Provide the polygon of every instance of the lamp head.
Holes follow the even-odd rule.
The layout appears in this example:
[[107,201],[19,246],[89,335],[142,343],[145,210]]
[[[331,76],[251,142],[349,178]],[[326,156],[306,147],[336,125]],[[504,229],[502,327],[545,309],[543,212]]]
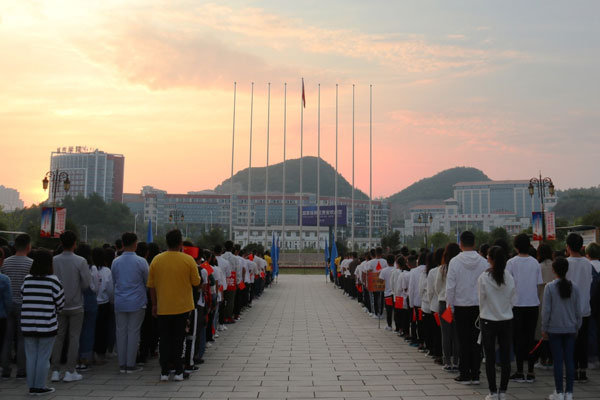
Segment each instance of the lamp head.
[[68,192],[70,189],[70,181],[68,177],[67,176],[64,182],[64,188],[65,192]]
[[48,189],[49,181],[47,177],[48,176],[44,177],[43,182],[42,180],[43,188],[44,191]]
[[530,196],[533,196],[534,192],[534,187],[532,183],[530,181],[528,188],[528,189]]

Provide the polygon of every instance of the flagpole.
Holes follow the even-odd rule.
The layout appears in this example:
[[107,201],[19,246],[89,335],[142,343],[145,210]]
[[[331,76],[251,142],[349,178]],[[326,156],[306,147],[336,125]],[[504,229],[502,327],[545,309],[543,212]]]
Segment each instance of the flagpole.
[[236,103],[236,87],[237,83],[234,81],[234,90],[233,113],[233,119],[232,142],[232,149],[231,166],[230,189],[230,196],[229,219],[229,240],[233,240],[233,183],[234,161],[235,134],[235,125]]
[[304,83],[302,77],[302,86],[301,109],[301,127],[300,146],[300,196],[299,207],[300,213],[299,217],[300,221],[299,227],[300,235],[300,247],[299,258],[303,248],[303,224],[302,217],[303,195],[303,119],[304,97]]
[[351,238],[352,244],[351,249],[354,250],[355,244],[355,230],[354,232],[355,224],[355,206],[354,202],[355,196],[355,86],[353,83],[352,92],[352,192],[351,201],[352,205]]
[[320,82],[318,85],[318,148],[317,169],[317,254],[320,254]]
[[252,148],[252,144],[253,110],[253,96],[254,82],[252,82],[251,87],[251,103],[250,122],[249,145],[249,163],[248,174],[247,197],[247,245],[251,244],[250,243],[250,230],[251,208],[251,182]]
[[336,98],[335,129],[335,169],[336,175],[335,173],[334,190],[334,237],[337,233],[337,222],[338,218],[337,211],[338,182],[338,84],[336,84]]
[[286,176],[285,172],[286,168],[286,128],[287,122],[286,118],[287,106],[287,83],[284,83],[284,116],[283,145],[283,179],[282,183],[283,187],[282,194],[282,231],[281,240],[282,248],[285,249],[285,215],[286,217],[285,208]]
[[269,151],[270,129],[270,88],[271,84],[269,81],[268,86],[268,104],[267,127],[267,138],[266,161],[266,168],[265,173],[266,173],[265,196],[265,249],[267,248],[268,242],[268,196],[269,174],[268,170],[269,166]]
[[373,222],[372,213],[372,83],[370,86],[370,119],[369,123],[370,141],[370,153],[369,151],[370,159],[370,181],[369,186],[370,184],[369,197],[369,248],[371,247],[372,235],[372,220]]

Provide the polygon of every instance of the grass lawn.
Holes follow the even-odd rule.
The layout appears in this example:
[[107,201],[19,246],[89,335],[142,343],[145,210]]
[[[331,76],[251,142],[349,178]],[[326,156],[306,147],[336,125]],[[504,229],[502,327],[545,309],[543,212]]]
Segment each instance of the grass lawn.
[[325,275],[325,273],[324,268],[280,268],[279,273],[288,275],[289,274],[311,275]]

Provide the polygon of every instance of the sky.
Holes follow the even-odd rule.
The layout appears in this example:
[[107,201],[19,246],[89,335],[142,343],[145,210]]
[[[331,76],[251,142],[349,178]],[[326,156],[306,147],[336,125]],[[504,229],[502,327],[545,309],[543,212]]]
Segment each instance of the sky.
[[[336,88],[338,84],[338,169],[350,182],[352,178],[352,92],[354,87],[355,180],[357,188],[369,193],[369,88],[372,84],[373,197],[389,196],[416,181],[457,165],[481,168],[491,179],[528,179],[539,174],[551,177],[559,189],[599,185],[600,106],[600,25],[596,23],[600,2],[594,1],[360,1],[290,1],[106,0],[99,2],[68,0],[0,0],[0,160],[0,184],[18,189],[27,206],[47,199],[40,182],[49,167],[50,153],[58,147],[84,146],[125,155],[125,192],[138,192],[146,184],[177,193],[213,188],[230,176],[233,123],[233,87],[237,81],[234,171],[248,167],[252,129],[252,166],[266,166],[268,126],[270,165],[283,160],[284,86],[287,82],[286,159],[300,157],[301,79],[305,81],[306,105],[303,122],[303,155],[318,155],[318,87],[320,83],[320,113],[321,157],[335,167]],[[268,124],[268,82],[271,88]]]

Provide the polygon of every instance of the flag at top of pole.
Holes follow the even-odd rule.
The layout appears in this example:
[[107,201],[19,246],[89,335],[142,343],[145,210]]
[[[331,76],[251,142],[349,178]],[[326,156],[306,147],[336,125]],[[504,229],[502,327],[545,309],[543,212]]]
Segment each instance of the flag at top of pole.
[[305,101],[305,94],[304,81],[302,77],[302,100],[303,108],[307,107],[306,106]]
[[153,236],[152,221],[150,218],[148,222],[147,235],[147,243],[152,243],[153,241]]

